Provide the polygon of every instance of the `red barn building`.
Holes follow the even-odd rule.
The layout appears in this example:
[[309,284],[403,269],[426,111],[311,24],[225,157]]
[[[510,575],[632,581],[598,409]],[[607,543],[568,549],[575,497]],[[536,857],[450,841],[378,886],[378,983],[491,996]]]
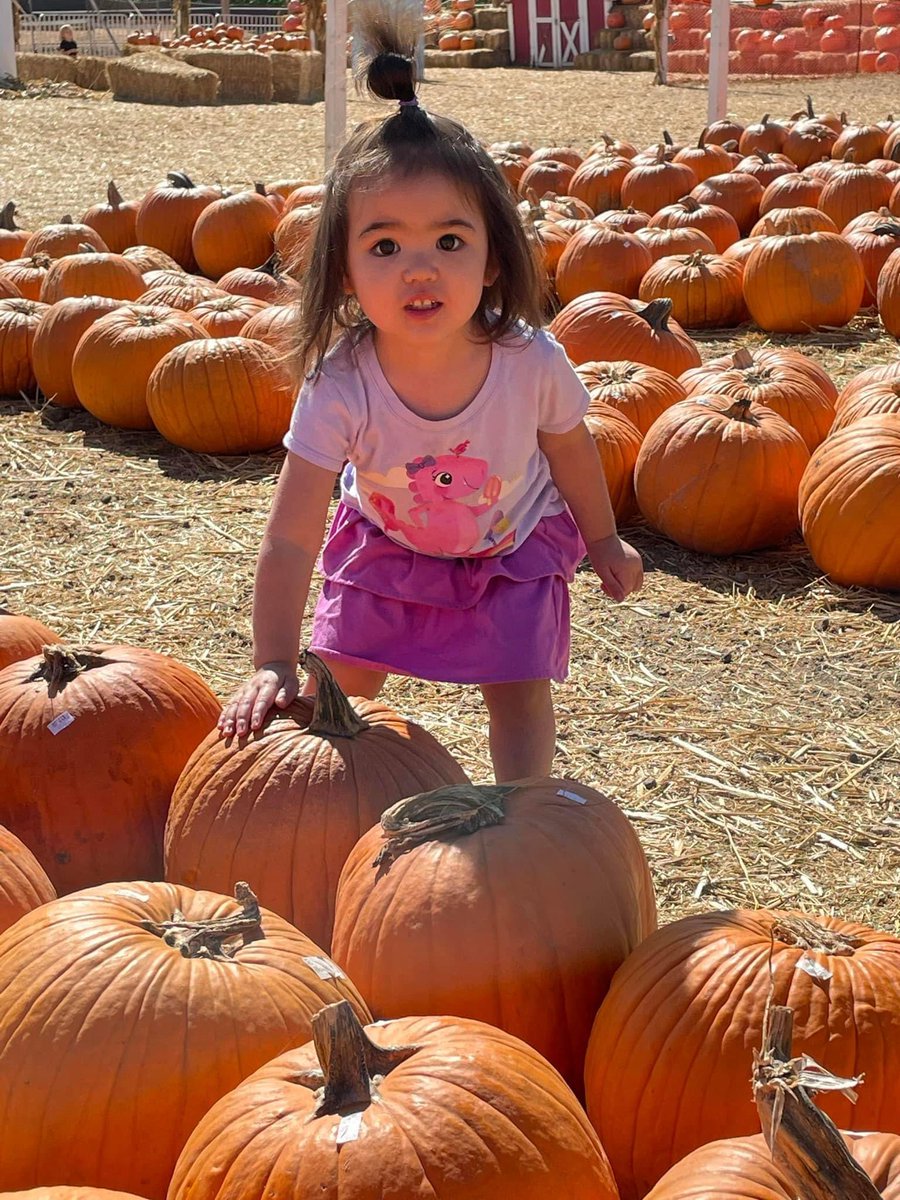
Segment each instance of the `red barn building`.
[[559,68],[572,66],[576,55],[591,50],[595,33],[605,28],[607,0],[509,0],[508,6],[511,58],[514,64],[522,66]]

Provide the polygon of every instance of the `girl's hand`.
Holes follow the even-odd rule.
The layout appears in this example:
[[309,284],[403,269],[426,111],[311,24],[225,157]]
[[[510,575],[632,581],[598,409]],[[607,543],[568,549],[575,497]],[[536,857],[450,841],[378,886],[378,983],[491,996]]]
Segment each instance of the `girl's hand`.
[[587,550],[589,559],[601,582],[602,590],[617,602],[624,600],[627,596],[641,588],[643,581],[643,567],[640,555],[630,544],[621,540],[616,533],[588,545]]
[[263,664],[248,681],[241,685],[223,707],[217,725],[221,737],[243,736],[260,728],[270,708],[274,705],[281,709],[288,707],[300,692],[300,684],[295,664],[284,661]]

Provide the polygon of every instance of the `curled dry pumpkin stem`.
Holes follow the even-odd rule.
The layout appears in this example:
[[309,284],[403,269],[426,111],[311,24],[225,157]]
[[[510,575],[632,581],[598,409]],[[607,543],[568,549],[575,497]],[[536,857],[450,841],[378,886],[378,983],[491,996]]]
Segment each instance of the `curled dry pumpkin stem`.
[[167,172],[166,177],[169,183],[174,187],[185,189],[193,189],[195,185],[186,172],[180,171]]
[[786,917],[780,919],[772,928],[772,935],[783,943],[836,956],[851,956],[856,948],[862,943],[850,935],[832,930],[811,919],[798,917]]
[[123,198],[114,181],[110,180],[107,189],[107,198],[109,206],[113,208],[118,208],[124,203]]
[[30,677],[30,681],[44,680],[48,685],[48,690],[51,697],[84,672],[105,665],[107,660],[87,649],[70,649],[59,644],[45,645],[42,649],[42,661]]
[[732,419],[746,424],[759,425],[759,421],[751,411],[752,401],[750,397],[746,396],[742,396],[734,400],[730,407],[723,410],[723,414]]
[[417,1052],[420,1046],[379,1047],[370,1040],[349,1001],[341,1001],[321,1009],[312,1019],[312,1034],[321,1073],[310,1073],[300,1082],[313,1087],[321,1080],[322,1084],[315,1111],[317,1117],[361,1110],[369,1106],[382,1078]]
[[641,317],[658,333],[667,331],[669,317],[673,307],[673,301],[667,297],[662,297],[651,301],[643,309],[637,310],[637,315]]
[[381,827],[386,840],[373,865],[388,863],[407,851],[425,842],[445,835],[464,836],[486,827],[501,824],[505,818],[503,802],[506,796],[517,789],[515,785],[477,785],[467,783],[440,788],[405,799],[387,809],[381,819]]
[[246,882],[240,881],[235,884],[235,898],[242,906],[241,912],[228,917],[194,921],[187,921],[181,911],[176,908],[170,921],[158,922],[147,920],[139,922],[140,927],[158,936],[168,945],[179,950],[182,956],[188,958],[232,958],[238,947],[225,945],[240,937],[243,943],[260,933],[261,914],[257,897]]
[[299,657],[299,666],[311,675],[316,685],[313,715],[308,727],[310,732],[320,736],[333,737],[355,737],[369,727],[368,723],[359,717],[340,688],[325,662],[311,651],[302,651]]
[[16,207],[14,201],[10,201],[0,209],[0,230],[15,232],[18,228],[15,223]]

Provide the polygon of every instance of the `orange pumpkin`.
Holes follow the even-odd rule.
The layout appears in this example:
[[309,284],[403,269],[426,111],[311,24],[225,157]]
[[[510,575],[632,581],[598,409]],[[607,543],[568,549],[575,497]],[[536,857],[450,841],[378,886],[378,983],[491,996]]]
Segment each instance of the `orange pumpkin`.
[[635,469],[635,486],[639,507],[650,525],[683,547],[703,553],[721,555],[743,553],[780,543],[797,528],[797,490],[810,455],[800,434],[779,415],[744,398],[733,401],[729,396],[709,392],[694,394],[663,412],[645,436]]
[[[190,753],[215,724],[220,707],[214,695],[197,675],[177,661],[152,651],[123,646],[93,646],[71,651],[55,645],[0,672],[0,765],[5,783],[0,799],[0,821],[30,846],[60,893],[112,879],[161,877],[163,823],[175,782]],[[111,738],[109,753],[97,752],[97,737]],[[59,718],[58,724],[47,737],[47,727]]]
[[296,390],[293,372],[268,345],[239,336],[187,341],[171,350],[154,369],[147,386],[147,408],[155,426],[168,440],[189,450],[212,454],[247,454],[278,446],[288,427]]
[[[354,987],[308,938],[277,916],[259,907],[246,883],[235,886],[237,899],[144,880],[138,883],[112,883],[55,900],[25,915],[0,938],[0,985],[5,1015],[0,1027],[0,1103],[5,1115],[0,1131],[0,1187],[5,1193],[65,1179],[69,1185],[127,1190],[150,1200],[164,1200],[178,1154],[200,1119],[220,1097],[267,1061],[310,1038],[312,1016],[323,1006],[346,998],[364,1021],[369,1019],[367,1008]],[[96,1107],[79,1101],[85,1090],[108,1101]],[[153,1128],[153,1136],[134,1137],[134,1129]]]
[[116,310],[120,305],[119,300],[97,296],[68,297],[52,305],[43,315],[36,329],[32,349],[32,362],[37,383],[42,393],[55,407],[81,407],[72,378],[72,361],[80,338],[96,320]]
[[566,193],[575,174],[575,167],[562,161],[544,158],[529,163],[519,180],[518,192],[521,197],[527,197],[532,190],[539,199],[548,193],[561,194]]
[[858,252],[838,234],[826,232],[808,234],[763,236],[747,259],[744,270],[744,296],[752,318],[761,328],[771,332],[804,333],[821,326],[841,326],[847,324],[858,312],[865,288],[865,277]]
[[698,229],[709,237],[718,253],[722,253],[728,246],[739,240],[741,235],[737,223],[730,212],[711,204],[702,204],[692,196],[685,196],[674,203],[661,209],[649,219],[648,227],[668,229],[681,228]]
[[759,203],[759,217],[763,216],[774,209],[802,206],[817,206],[818,200],[824,187],[824,181],[804,174],[794,173],[781,176],[766,185]]
[[22,841],[0,825],[0,935],[26,913],[56,898],[55,889],[38,861]]
[[[591,1037],[585,1070],[588,1112],[613,1165],[622,1200],[638,1200],[674,1165],[702,1143],[759,1131],[759,1120],[749,1084],[754,1052],[762,1043],[762,1027],[767,1001],[794,1009],[794,1054],[806,1054],[843,1078],[866,1073],[867,1080],[855,1105],[842,1095],[821,1093],[816,1103],[843,1128],[897,1130],[900,1123],[900,1040],[894,1035],[900,1021],[900,939],[837,918],[771,911],[730,910],[704,913],[672,922],[644,941],[618,973],[598,1014]],[[648,1093],[671,1097],[665,1105],[646,1104]],[[728,1195],[717,1187],[712,1196]]]
[[858,389],[851,398],[842,403],[831,427],[831,433],[835,433],[863,419],[889,413],[900,413],[900,375],[893,378],[871,383]]
[[862,214],[850,222],[842,231],[842,236],[857,250],[863,266],[866,283],[863,306],[876,303],[878,279],[882,267],[895,250],[900,249],[900,222],[883,206],[879,211]]
[[19,259],[11,260],[0,264],[0,281],[9,281],[24,300],[39,301],[42,286],[53,260],[46,255],[40,254]]
[[[801,482],[799,497],[802,533],[816,565],[839,584],[900,591],[900,525],[895,518],[900,502],[900,413],[891,412],[865,417],[834,433],[818,448]],[[900,1132],[900,1096],[893,1095],[893,1113],[881,1117],[891,1123],[879,1127]]]
[[267,198],[256,191],[244,191],[214,201],[203,209],[194,225],[191,244],[194,256],[201,270],[208,276],[215,279],[236,267],[254,268],[268,260],[274,249],[274,232],[280,217]]
[[900,338],[900,249],[895,249],[885,261],[878,275],[876,297],[879,316],[886,331],[896,338]]
[[316,697],[301,697],[287,710],[273,709],[259,733],[239,745],[222,740],[215,731],[200,745],[183,772],[172,800],[165,838],[166,876],[171,880],[216,891],[228,885],[233,876],[256,878],[262,902],[327,948],[331,943],[335,893],[342,866],[359,837],[377,822],[387,807],[406,796],[467,779],[464,771],[431,735],[381,702],[357,698],[348,702],[323,662],[307,653],[302,663],[317,679]]
[[634,468],[642,440],[641,432],[621,411],[608,405],[593,401],[585,418],[585,422],[599,453],[616,523],[620,525],[627,523],[638,511],[633,482]]
[[621,184],[632,168],[630,160],[620,155],[598,154],[586,158],[577,168],[568,183],[568,193],[584,201],[596,215],[618,207],[621,202]]
[[698,202],[715,206],[729,212],[733,217],[743,235],[747,235],[759,216],[759,207],[765,189],[757,179],[743,172],[733,170],[726,173],[708,177],[694,188],[691,194]]
[[571,362],[631,360],[658,367],[676,376],[702,361],[696,345],[675,321],[670,320],[672,305],[669,299],[655,300],[646,305],[608,292],[593,292],[579,297],[563,307],[551,322],[550,331],[564,347]]
[[546,1200],[549,1181],[565,1181],[565,1200],[617,1200],[616,1189],[604,1152],[571,1091],[543,1058],[524,1043],[480,1022],[444,1017],[420,1017],[361,1027],[345,1003],[323,1010],[313,1020],[314,1043],[293,1049],[263,1067],[214,1106],[191,1135],[176,1166],[168,1196],[172,1200],[244,1200],[248,1192],[241,1179],[264,1180],[273,1195],[315,1196],[321,1200],[338,1200],[351,1189],[368,1200],[430,1195],[435,1200],[507,1200]]
[[291,357],[297,337],[300,315],[299,305],[294,304],[270,304],[262,311],[248,321],[243,332],[244,337],[262,341],[277,351],[290,367]]
[[686,256],[673,256],[661,258],[648,269],[640,284],[639,298],[647,302],[664,297],[671,298],[673,317],[685,328],[718,328],[735,326],[747,318],[742,291],[742,269],[740,264],[721,256],[695,252]]
[[135,235],[139,243],[157,247],[165,252],[187,271],[193,271],[197,265],[193,254],[192,237],[194,226],[203,210],[222,196],[221,190],[213,186],[195,185],[184,172],[169,172],[166,181],[150,189],[141,200],[137,215]]
[[861,163],[847,161],[826,181],[819,198],[818,207],[833,219],[839,231],[843,229],[851,220],[863,213],[876,210],[890,202],[893,186],[892,181],[884,174]]
[[484,1020],[522,1039],[545,1056],[580,1094],[584,1051],[595,1011],[621,961],[657,924],[649,869],[634,830],[614,803],[588,787],[566,779],[543,778],[496,786],[459,785],[412,797],[387,810],[377,827],[364,834],[348,858],[338,886],[332,947],[333,957],[359,982],[376,1016],[391,1017],[403,1012],[436,1012]]
[[122,252],[123,256],[135,264],[142,273],[155,270],[185,271],[172,257],[156,247],[141,245],[135,245],[127,248]]
[[299,295],[300,288],[296,281],[281,271],[274,257],[260,268],[236,268],[228,272],[219,279],[217,286],[220,290],[232,295],[242,295],[265,301],[273,305],[284,305],[289,303]]
[[32,357],[32,350],[35,334],[40,321],[47,309],[46,305],[26,299],[0,299],[0,396],[5,395],[33,394],[36,386]]
[[771,233],[786,235],[806,234],[816,232],[840,233],[832,218],[820,209],[806,206],[770,209],[752,228],[749,237],[756,238]]
[[[762,1135],[756,1134],[748,1137],[724,1139],[699,1147],[670,1169],[647,1195],[646,1200],[738,1200],[794,1200],[797,1189],[775,1160]],[[842,1137],[852,1157],[867,1174],[884,1200],[900,1200],[900,1137],[894,1134],[870,1133],[842,1133]]]
[[834,417],[834,401],[831,393],[824,391],[817,376],[811,375],[806,368],[812,364],[799,362],[800,352],[788,351],[787,357],[781,349],[749,348],[744,347],[732,355],[710,360],[702,366],[686,372],[679,379],[688,394],[714,392],[736,400],[747,399],[754,405],[761,405],[777,413],[799,432],[811,453],[823,441],[830,431]]
[[696,145],[683,147],[674,154],[673,162],[689,166],[694,173],[698,182],[702,182],[706,178],[731,171],[733,163],[730,154],[720,145],[706,141],[706,129],[701,133]]
[[632,206],[651,215],[691,191],[697,184],[697,176],[687,164],[673,162],[665,145],[660,143],[652,162],[633,166],[623,181],[621,191],[621,202],[623,206]]
[[700,229],[689,226],[679,226],[669,227],[649,224],[636,232],[636,237],[648,250],[654,263],[665,257],[681,254],[685,255],[698,252],[711,254],[715,253],[715,246],[709,235]]
[[23,257],[46,255],[51,258],[58,258],[77,253],[81,245],[85,244],[100,252],[108,252],[109,248],[100,236],[90,227],[81,223],[73,223],[71,216],[64,216],[59,222],[45,226],[33,233],[26,243],[23,253]]
[[120,254],[127,248],[136,245],[136,220],[140,202],[124,200],[114,182],[110,180],[107,190],[107,203],[91,206],[85,213],[81,222],[93,229],[103,240],[111,252]]
[[290,276],[300,280],[305,273],[308,257],[311,251],[320,214],[320,205],[314,203],[286,209],[274,231],[274,245],[279,261]]
[[209,337],[227,337],[240,335],[249,320],[267,309],[269,305],[264,301],[244,296],[229,295],[227,296],[203,301],[188,312],[188,316],[201,326]]
[[58,258],[48,270],[41,287],[41,303],[52,304],[69,297],[95,296],[108,297],[123,301],[136,300],[146,289],[141,273],[136,265],[118,254],[98,252],[83,244],[77,253]]
[[603,408],[612,407],[633,423],[643,438],[658,416],[673,404],[686,398],[686,391],[681,382],[666,372],[651,366],[625,360],[608,362],[586,362],[574,368],[589,392],[590,400],[589,413],[597,406]]
[[583,294],[594,291],[609,291],[628,297],[637,296],[642,279],[652,264],[650,253],[635,236],[618,231],[599,223],[589,222],[575,232],[565,246],[556,266],[555,287],[560,300],[565,304]]
[[72,382],[79,401],[94,417],[118,428],[153,429],[153,423],[147,404],[148,381],[155,367],[170,350],[188,341],[205,338],[205,330],[184,313],[142,303],[138,305],[124,305],[93,323],[78,342],[72,362]]
[[179,310],[185,314],[204,301],[222,297],[226,295],[212,283],[204,281],[201,277],[186,274],[178,278],[170,278],[155,284],[142,293],[139,299],[142,306],[149,307],[153,306]]
[[18,228],[15,223],[16,205],[10,200],[0,210],[0,261],[7,261],[21,258],[24,254],[24,249],[31,235],[31,231]]
[[765,153],[780,152],[784,145],[788,131],[782,123],[770,120],[769,114],[765,114],[758,123],[749,124],[744,130],[739,139],[739,150],[741,154],[746,156],[761,151]]
[[0,671],[12,663],[39,653],[43,645],[56,643],[59,639],[53,631],[36,619],[23,614],[16,614],[0,607]]

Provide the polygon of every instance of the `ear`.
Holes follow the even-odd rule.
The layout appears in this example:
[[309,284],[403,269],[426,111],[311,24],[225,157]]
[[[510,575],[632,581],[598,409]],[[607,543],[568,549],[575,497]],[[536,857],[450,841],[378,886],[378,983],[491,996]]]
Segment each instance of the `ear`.
[[489,261],[485,269],[483,287],[491,287],[496,281],[499,276],[499,268]]

